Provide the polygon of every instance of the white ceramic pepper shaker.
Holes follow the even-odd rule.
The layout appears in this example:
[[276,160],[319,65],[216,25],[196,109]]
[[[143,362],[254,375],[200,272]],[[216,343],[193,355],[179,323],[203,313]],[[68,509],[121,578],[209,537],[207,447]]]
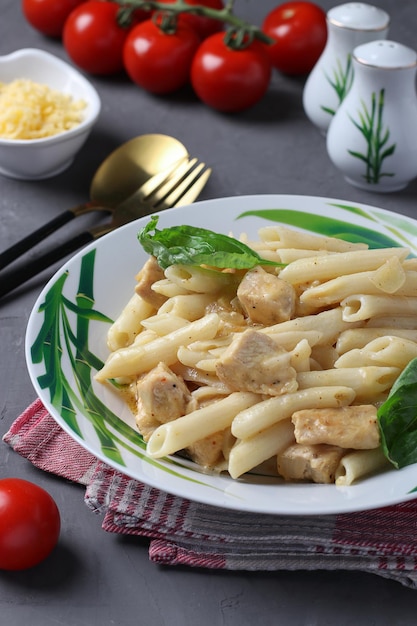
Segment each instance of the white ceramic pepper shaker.
[[348,92],[352,84],[354,71],[352,61],[352,53],[355,47],[376,39],[380,40],[387,38],[390,16],[380,8],[368,4],[357,2],[350,2],[330,9],[327,14],[328,37],[325,49],[307,79],[303,92],[303,104],[305,113],[312,123],[318,127],[322,133],[326,133],[333,116]]
[[353,56],[355,78],[351,89],[333,118],[327,133],[327,149],[330,159],[350,183],[360,188],[376,192],[390,192],[402,189],[417,176],[417,101],[416,86],[417,54],[414,50],[399,43],[387,40],[369,42],[354,49]]

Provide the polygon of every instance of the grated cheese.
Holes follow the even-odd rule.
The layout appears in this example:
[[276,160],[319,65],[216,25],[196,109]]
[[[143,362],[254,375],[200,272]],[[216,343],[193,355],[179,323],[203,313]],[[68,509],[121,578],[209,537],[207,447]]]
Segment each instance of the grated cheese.
[[83,119],[83,114],[86,104],[83,100],[74,101],[71,96],[53,89],[46,85],[37,83],[27,79],[17,79],[9,83],[0,83],[0,138],[29,140],[49,137],[69,130],[80,124]]

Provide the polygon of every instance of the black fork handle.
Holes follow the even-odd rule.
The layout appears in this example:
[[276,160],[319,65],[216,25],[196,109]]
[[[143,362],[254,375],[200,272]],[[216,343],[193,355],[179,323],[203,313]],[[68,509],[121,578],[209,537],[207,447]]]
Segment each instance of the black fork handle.
[[0,277],[0,298],[4,296],[44,270],[71,253],[77,250],[83,246],[91,242],[95,239],[94,235],[90,231],[85,231],[72,238],[33,261],[29,261],[22,267],[20,267]]
[[72,220],[77,215],[71,210],[67,210],[48,222],[32,233],[19,241],[1,253],[0,254],[0,269],[4,268],[51,234]]

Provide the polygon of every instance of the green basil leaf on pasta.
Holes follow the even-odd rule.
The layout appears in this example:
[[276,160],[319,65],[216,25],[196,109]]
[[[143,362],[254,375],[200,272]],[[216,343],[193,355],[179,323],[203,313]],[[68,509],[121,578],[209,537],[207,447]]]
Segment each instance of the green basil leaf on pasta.
[[161,230],[157,229],[158,216],[152,216],[150,222],[138,232],[138,239],[144,250],[149,254],[155,256],[162,270],[172,265],[193,265],[197,266],[204,265],[221,269],[227,268],[238,269],[250,269],[258,265],[282,266],[283,264],[264,259],[247,245],[234,238],[205,229],[186,225],[170,227]]
[[395,382],[387,399],[378,410],[378,419],[381,435],[381,440],[383,451],[392,464],[397,468],[403,467],[417,462],[417,358],[414,358],[407,366]]

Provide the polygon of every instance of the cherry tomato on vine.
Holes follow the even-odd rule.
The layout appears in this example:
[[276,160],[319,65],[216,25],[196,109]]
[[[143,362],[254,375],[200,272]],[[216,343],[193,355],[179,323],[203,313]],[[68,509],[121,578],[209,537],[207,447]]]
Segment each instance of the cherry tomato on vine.
[[183,23],[178,22],[175,32],[171,33],[164,32],[153,20],[147,20],[134,27],[129,34],[125,43],[123,56],[125,69],[132,81],[139,85],[148,91],[157,94],[165,94],[173,92],[186,84],[189,80],[190,68],[193,57],[200,43],[200,39],[194,30]]
[[274,44],[266,46],[273,66],[284,73],[291,75],[297,75],[306,74],[311,71],[324,49],[327,39],[327,30],[326,15],[322,8],[311,2],[301,1],[290,1],[276,7],[265,17],[262,27],[263,32],[275,40]]
[[47,491],[35,484],[19,478],[6,478],[0,480],[0,569],[7,570],[23,570],[36,565],[45,559],[50,553],[58,541],[60,530],[60,515],[56,503]]
[[83,3],[72,11],[66,20],[63,32],[63,41],[67,54],[78,67],[91,74],[104,75],[114,74],[123,70],[123,45],[130,29],[119,26],[117,19],[120,5],[115,2],[106,2],[99,0],[91,0]]
[[85,0],[22,0],[22,10],[25,17],[31,26],[46,36],[55,37],[60,37],[66,20],[71,11]]
[[218,33],[211,36],[202,42],[194,57],[191,69],[191,83],[198,97],[209,106],[224,112],[236,112],[249,108],[259,101],[267,91],[271,74],[271,64],[263,43],[255,40],[245,48],[239,49],[232,49],[225,44],[225,33]]
[[[216,19],[190,13],[182,13],[180,16],[180,20],[186,23],[196,31],[202,40],[215,33],[223,30],[223,25],[221,21]],[[222,0],[185,0],[186,4],[193,5],[198,5],[219,10],[224,9],[224,4]],[[175,0],[162,0],[164,3],[169,4],[175,2]]]

